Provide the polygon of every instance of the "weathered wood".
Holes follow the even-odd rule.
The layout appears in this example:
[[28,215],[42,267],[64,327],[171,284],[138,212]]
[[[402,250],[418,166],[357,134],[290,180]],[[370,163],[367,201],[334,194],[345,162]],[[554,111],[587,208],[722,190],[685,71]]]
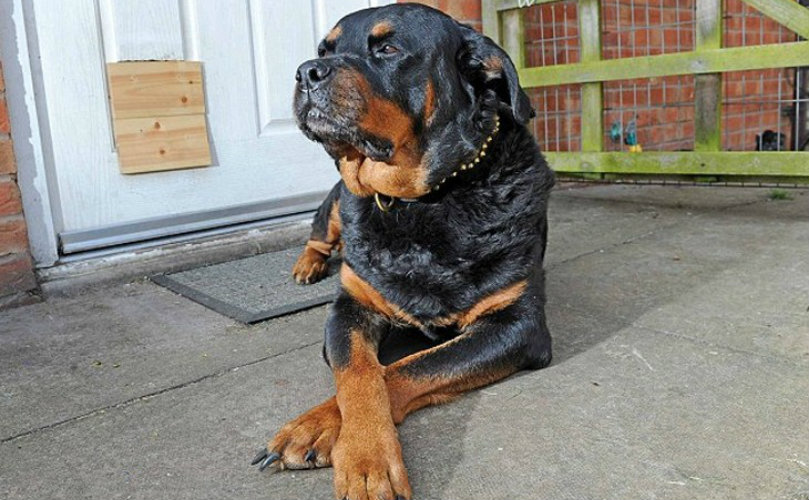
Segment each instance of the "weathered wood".
[[520,71],[520,79],[524,87],[537,87],[568,84],[656,77],[675,75],[700,74],[786,67],[806,65],[809,60],[809,42],[795,42],[789,43],[717,49],[630,58],[613,59],[584,63],[525,68]]
[[767,177],[768,176],[785,176],[809,178],[809,161],[805,152],[653,152],[635,153],[613,152],[596,153],[580,152],[544,153],[553,169],[558,172],[580,173],[650,174],[711,176],[718,175]]
[[499,13],[496,7],[497,0],[482,0],[481,4],[482,12],[482,29],[484,34],[499,44],[503,42],[502,41],[500,30]]
[[[583,84],[581,90],[581,142],[583,151],[603,151],[603,95],[601,82]],[[600,0],[580,0],[578,4],[578,18],[580,37],[581,61],[588,62],[601,60],[601,51]]]
[[211,159],[208,141],[205,116],[201,114],[125,119],[115,120],[115,136],[117,145],[119,165],[123,174],[159,171],[210,165]]
[[112,111],[115,119],[192,114],[200,114],[205,112],[205,106],[202,82],[201,63],[186,61],[145,61],[113,63],[107,64],[107,71]]
[[505,11],[522,8],[526,8],[535,5],[557,2],[562,0],[493,0],[493,3],[497,11]]
[[[695,75],[695,114],[694,135],[696,151],[721,151],[721,109],[722,77],[721,73]],[[696,51],[711,49],[722,49],[722,0],[696,0]]]
[[501,20],[501,28],[502,46],[512,60],[517,69],[526,67],[525,36],[523,12],[520,8],[514,10],[506,11],[500,14]]
[[783,25],[804,38],[809,39],[809,9],[801,5],[796,0],[743,0],[744,2],[758,10],[765,15]]

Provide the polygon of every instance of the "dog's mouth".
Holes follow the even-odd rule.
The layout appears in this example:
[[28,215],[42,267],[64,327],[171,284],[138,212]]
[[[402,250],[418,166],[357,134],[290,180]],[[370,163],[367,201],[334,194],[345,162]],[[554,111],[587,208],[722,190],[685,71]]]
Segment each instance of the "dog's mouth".
[[329,154],[336,158],[346,156],[354,158],[361,157],[383,162],[390,160],[394,151],[393,145],[387,140],[375,137],[364,132],[346,117],[349,113],[337,117],[332,113],[328,112],[309,102],[298,112],[296,117],[299,128],[308,138],[323,145]]

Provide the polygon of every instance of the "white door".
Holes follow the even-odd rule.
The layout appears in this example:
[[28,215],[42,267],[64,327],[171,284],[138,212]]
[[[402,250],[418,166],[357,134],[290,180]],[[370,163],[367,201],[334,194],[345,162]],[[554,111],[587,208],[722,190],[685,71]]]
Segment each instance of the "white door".
[[[34,0],[25,7],[26,23],[35,30],[38,54],[33,52],[32,75],[41,84],[41,94],[36,96],[54,232],[58,234],[63,252],[67,253],[313,209],[338,176],[332,163],[319,146],[306,140],[293,123],[291,107],[295,70],[300,63],[315,56],[317,43],[338,19],[351,11],[391,1],[385,0],[133,0]],[[202,61],[213,166],[203,168],[131,175],[119,174],[113,140],[105,77],[105,61],[180,59]]]

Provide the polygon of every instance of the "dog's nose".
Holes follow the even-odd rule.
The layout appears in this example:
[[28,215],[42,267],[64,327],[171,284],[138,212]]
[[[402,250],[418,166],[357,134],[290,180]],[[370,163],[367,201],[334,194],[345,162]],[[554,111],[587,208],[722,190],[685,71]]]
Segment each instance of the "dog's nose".
[[298,69],[296,75],[296,80],[301,90],[313,91],[330,78],[333,73],[331,68],[326,64],[318,60],[311,60],[302,64]]

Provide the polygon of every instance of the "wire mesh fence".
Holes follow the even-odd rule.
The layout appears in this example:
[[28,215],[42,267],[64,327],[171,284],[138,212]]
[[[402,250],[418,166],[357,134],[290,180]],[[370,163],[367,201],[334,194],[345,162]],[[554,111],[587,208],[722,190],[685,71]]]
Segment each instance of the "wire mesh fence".
[[[807,126],[809,106],[809,73],[803,67],[723,73],[722,98],[722,149],[728,151],[804,151],[809,141]],[[603,83],[603,151],[689,151],[694,149],[694,76],[668,76],[664,77],[607,82]],[[695,47],[696,19],[696,0],[600,0],[602,59],[636,57],[693,51]],[[564,0],[530,6],[524,12],[526,65],[545,66],[580,62],[579,29],[576,0]],[[530,89],[530,94],[538,116],[532,125],[543,150],[554,152],[577,151],[581,146],[581,90],[579,84]],[[723,0],[723,47],[737,47],[795,42],[800,39],[791,31],[739,0]]]

